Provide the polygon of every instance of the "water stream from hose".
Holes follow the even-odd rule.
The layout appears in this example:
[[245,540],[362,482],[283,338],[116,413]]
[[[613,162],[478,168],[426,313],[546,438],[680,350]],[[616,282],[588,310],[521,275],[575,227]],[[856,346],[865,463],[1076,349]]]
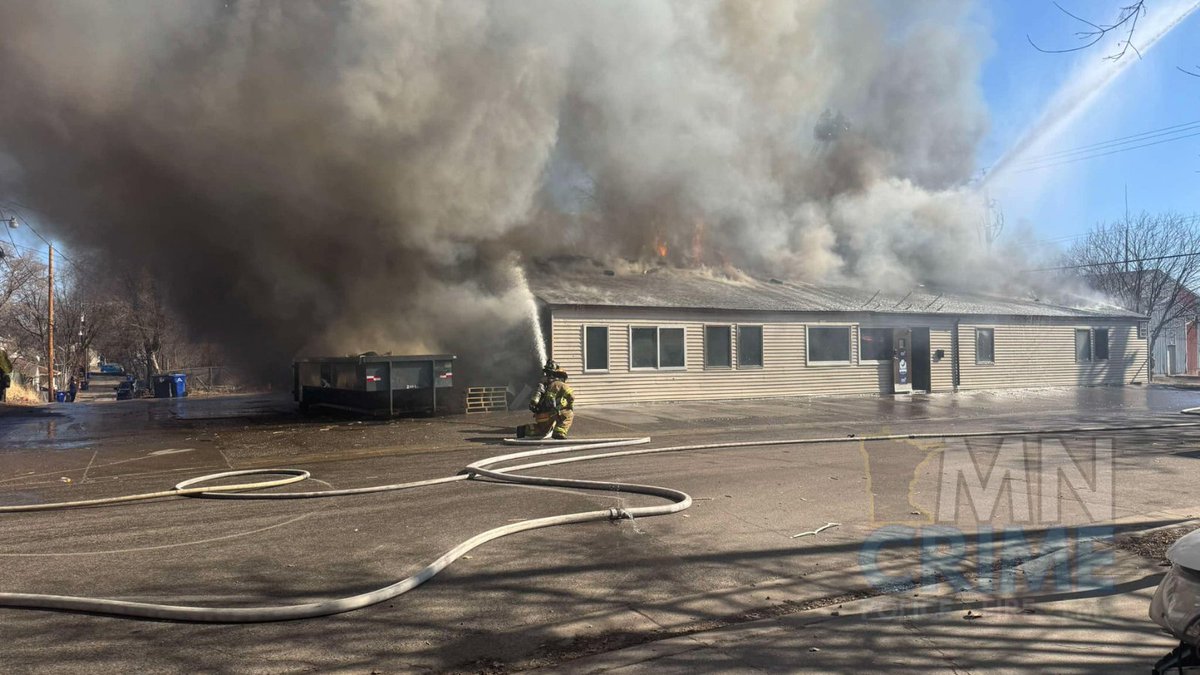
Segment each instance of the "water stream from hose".
[[536,299],[530,290],[524,270],[520,265],[515,265],[515,274],[524,296],[525,310],[530,323],[534,341],[534,346],[538,360],[539,367],[545,364],[549,358],[544,334],[540,322],[539,310]]

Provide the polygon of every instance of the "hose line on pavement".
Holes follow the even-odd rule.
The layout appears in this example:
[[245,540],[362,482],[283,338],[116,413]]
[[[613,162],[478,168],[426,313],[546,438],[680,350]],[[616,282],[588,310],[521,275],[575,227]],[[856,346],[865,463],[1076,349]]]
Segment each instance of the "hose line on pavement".
[[[111,504],[180,496],[231,499],[297,499],[330,497],[410,489],[482,477],[494,481],[527,486],[544,486],[646,495],[667,500],[666,504],[585,511],[526,520],[484,531],[454,546],[411,576],[375,590],[351,596],[302,604],[250,607],[214,607],[175,605],[73,596],[24,593],[0,593],[0,606],[75,611],[121,616],[196,622],[227,623],[267,622],[321,617],[355,610],[397,597],[424,583],[474,548],[499,538],[536,529],[587,522],[638,518],[675,513],[688,508],[693,501],[687,493],[670,488],[642,484],[533,476],[513,472],[584,461],[649,454],[756,447],[924,439],[988,437],[1127,431],[1200,426],[1200,422],[1107,426],[1090,426],[1037,430],[939,432],[725,442],[623,450],[546,459],[499,468],[494,465],[536,457],[650,444],[650,437],[562,441],[505,439],[505,444],[535,447],[529,450],[490,457],[473,462],[454,475],[425,480],[368,487],[307,492],[272,493],[250,492],[304,481],[310,473],[297,469],[273,469],[230,471],[188,479],[165,491],[70,502],[0,506],[0,512],[36,511]],[[205,484],[225,478],[253,475],[283,476],[258,482],[214,486]],[[1200,415],[1200,407],[1180,411],[1190,415]]]

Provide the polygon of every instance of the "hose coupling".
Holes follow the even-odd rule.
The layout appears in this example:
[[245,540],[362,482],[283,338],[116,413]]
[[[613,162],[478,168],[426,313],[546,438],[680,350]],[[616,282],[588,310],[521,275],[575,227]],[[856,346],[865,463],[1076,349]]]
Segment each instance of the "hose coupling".
[[632,517],[624,508],[609,508],[609,519],[611,520],[632,519]]

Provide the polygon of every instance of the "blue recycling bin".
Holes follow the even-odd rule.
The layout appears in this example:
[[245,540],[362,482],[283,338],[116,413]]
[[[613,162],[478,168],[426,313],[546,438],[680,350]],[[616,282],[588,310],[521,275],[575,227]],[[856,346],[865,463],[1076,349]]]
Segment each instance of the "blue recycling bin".
[[56,391],[56,401],[59,403],[64,403],[66,400],[67,393],[63,391]]
[[187,389],[186,384],[187,378],[186,374],[171,374],[172,386],[172,390],[171,395],[174,397],[187,397]]

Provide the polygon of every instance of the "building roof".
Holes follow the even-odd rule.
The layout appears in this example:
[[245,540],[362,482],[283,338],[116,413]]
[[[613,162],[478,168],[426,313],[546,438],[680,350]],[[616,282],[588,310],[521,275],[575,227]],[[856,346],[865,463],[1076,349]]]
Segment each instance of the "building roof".
[[962,292],[943,292],[933,288],[917,287],[911,292],[898,293],[743,276],[735,279],[711,271],[652,268],[644,272],[621,273],[597,268],[586,271],[573,270],[530,274],[530,286],[535,296],[551,307],[574,306],[592,306],[793,312],[844,312],[894,314],[920,314],[1110,318],[1145,318],[1140,315],[1110,304],[1080,298],[1075,306],[1055,304],[1032,298],[1021,299]]

